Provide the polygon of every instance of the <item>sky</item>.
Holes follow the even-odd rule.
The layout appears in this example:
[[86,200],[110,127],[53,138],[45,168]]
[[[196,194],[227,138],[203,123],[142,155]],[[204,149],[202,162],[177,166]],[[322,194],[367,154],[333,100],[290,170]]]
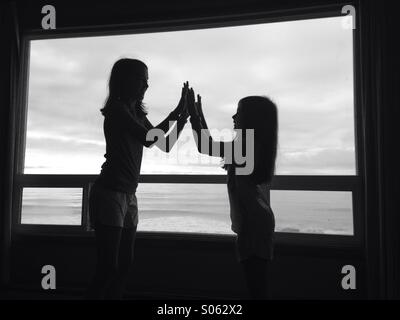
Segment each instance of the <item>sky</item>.
[[[215,139],[228,140],[233,134],[232,116],[236,111],[238,100],[249,95],[267,95],[277,104],[279,121],[277,174],[290,175],[355,175],[353,73],[353,49],[352,30],[343,27],[343,17],[338,17],[207,29],[112,36],[32,40],[30,58],[25,173],[57,174],[98,174],[105,159],[105,142],[103,132],[103,117],[100,112],[107,95],[107,82],[113,63],[123,57],[141,59],[149,67],[149,86],[144,99],[148,112],[148,118],[155,126],[177,106],[183,82],[187,81],[202,98],[204,114]],[[164,173],[223,174],[219,158],[199,155],[195,147],[189,121],[173,150],[167,155],[155,147],[144,150],[142,173]]]

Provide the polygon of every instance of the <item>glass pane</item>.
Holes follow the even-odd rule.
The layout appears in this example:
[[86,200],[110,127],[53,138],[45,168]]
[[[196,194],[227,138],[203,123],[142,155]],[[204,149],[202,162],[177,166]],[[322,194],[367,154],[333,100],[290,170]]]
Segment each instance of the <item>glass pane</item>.
[[143,183],[139,185],[137,194],[139,211],[139,221],[138,230],[145,231],[193,232],[199,233],[232,234],[231,228],[228,197],[226,184],[163,184]]
[[[239,99],[248,95],[268,95],[277,103],[279,110],[279,147],[277,163],[277,174],[344,175],[355,175],[353,81],[353,49],[352,28],[343,28],[343,17],[334,17],[242,26],[115,36],[37,40],[31,40],[25,173],[69,173],[98,174],[104,160],[105,144],[103,133],[103,118],[99,111],[106,99],[108,78],[113,63],[122,56],[142,59],[149,66],[149,88],[144,99],[150,121],[157,125],[177,105],[182,83],[187,79],[202,97],[204,111],[209,127],[215,129],[213,137],[227,140],[232,134],[232,116],[235,112]],[[141,173],[170,173],[223,174],[218,158],[199,156],[190,131],[185,130],[171,153],[165,156],[155,148],[145,150]]]
[[326,191],[293,191],[271,190],[271,206],[274,212],[276,221],[276,231],[325,234],[332,234],[353,235],[352,192]]
[[[194,232],[203,233],[232,234],[226,185],[222,184],[148,184],[142,183],[138,188],[139,222],[138,230],[147,231]],[[271,206],[275,215],[277,232],[289,232],[331,234],[353,235],[352,200],[351,192],[311,191],[282,191],[272,190],[271,195]]]
[[23,191],[21,221],[22,224],[34,224],[57,225],[81,225],[82,203],[82,188],[24,188]]

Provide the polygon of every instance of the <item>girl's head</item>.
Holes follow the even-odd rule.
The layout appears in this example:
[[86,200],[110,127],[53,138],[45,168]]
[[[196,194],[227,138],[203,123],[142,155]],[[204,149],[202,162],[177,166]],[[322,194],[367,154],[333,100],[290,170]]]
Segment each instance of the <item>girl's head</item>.
[[140,115],[146,115],[142,102],[145,93],[148,87],[148,70],[146,64],[139,60],[126,58],[122,58],[115,62],[112,68],[108,84],[109,90],[109,94],[102,112],[111,105],[112,101],[119,100],[124,102],[130,105],[132,102],[136,102],[136,112]]
[[237,111],[233,117],[235,129],[243,129],[242,135],[245,135],[245,129],[254,129],[254,148],[255,152],[254,157],[254,169],[252,176],[257,183],[270,182],[274,174],[277,149],[278,123],[278,114],[276,105],[269,98],[262,96],[249,96],[239,100]]

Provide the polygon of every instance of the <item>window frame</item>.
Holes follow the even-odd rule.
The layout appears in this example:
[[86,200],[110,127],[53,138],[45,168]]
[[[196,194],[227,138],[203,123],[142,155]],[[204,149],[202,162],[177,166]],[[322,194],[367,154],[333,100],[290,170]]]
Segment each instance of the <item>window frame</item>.
[[[67,28],[52,30],[30,30],[24,33],[21,38],[21,65],[19,73],[18,99],[15,106],[16,113],[15,158],[13,196],[12,232],[18,234],[39,235],[43,234],[62,235],[68,234],[82,236],[93,236],[88,227],[88,197],[91,183],[96,179],[97,175],[27,174],[23,174],[24,169],[27,125],[30,42],[32,40],[81,37],[104,36],[197,29],[213,28],[218,27],[267,23],[340,16],[341,8],[350,2],[343,2],[342,4],[290,10],[252,13],[247,14],[163,21],[156,21],[107,26]],[[364,243],[364,197],[363,193],[364,173],[364,149],[365,141],[363,133],[362,110],[360,104],[360,72],[359,19],[356,19],[357,27],[353,32],[353,68],[354,104],[355,174],[331,176],[325,175],[275,175],[272,184],[272,190],[348,191],[352,192],[353,235],[337,235],[276,232],[276,242],[284,244],[299,244],[313,246],[320,246],[361,247]],[[77,187],[83,189],[82,200],[82,226],[21,224],[22,187]],[[140,175],[139,183],[225,183],[226,175],[191,175],[181,174],[155,175]],[[190,238],[202,240],[233,241],[234,235],[199,234],[195,233],[151,232],[140,231],[137,236],[148,238],[168,238],[185,239]],[[349,3],[357,7],[355,3]]]

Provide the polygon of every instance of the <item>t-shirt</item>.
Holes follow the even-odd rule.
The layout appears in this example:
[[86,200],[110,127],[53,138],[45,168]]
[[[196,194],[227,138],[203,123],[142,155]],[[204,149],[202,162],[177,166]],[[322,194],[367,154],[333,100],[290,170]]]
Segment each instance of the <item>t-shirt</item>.
[[105,118],[103,127],[106,143],[106,152],[104,156],[106,159],[101,168],[101,172],[97,180],[97,182],[111,189],[128,193],[134,193],[137,187],[140,173],[143,150],[143,147],[146,143],[146,135],[150,124],[146,116],[140,118],[134,117],[128,107],[121,102],[117,101],[104,113]]

